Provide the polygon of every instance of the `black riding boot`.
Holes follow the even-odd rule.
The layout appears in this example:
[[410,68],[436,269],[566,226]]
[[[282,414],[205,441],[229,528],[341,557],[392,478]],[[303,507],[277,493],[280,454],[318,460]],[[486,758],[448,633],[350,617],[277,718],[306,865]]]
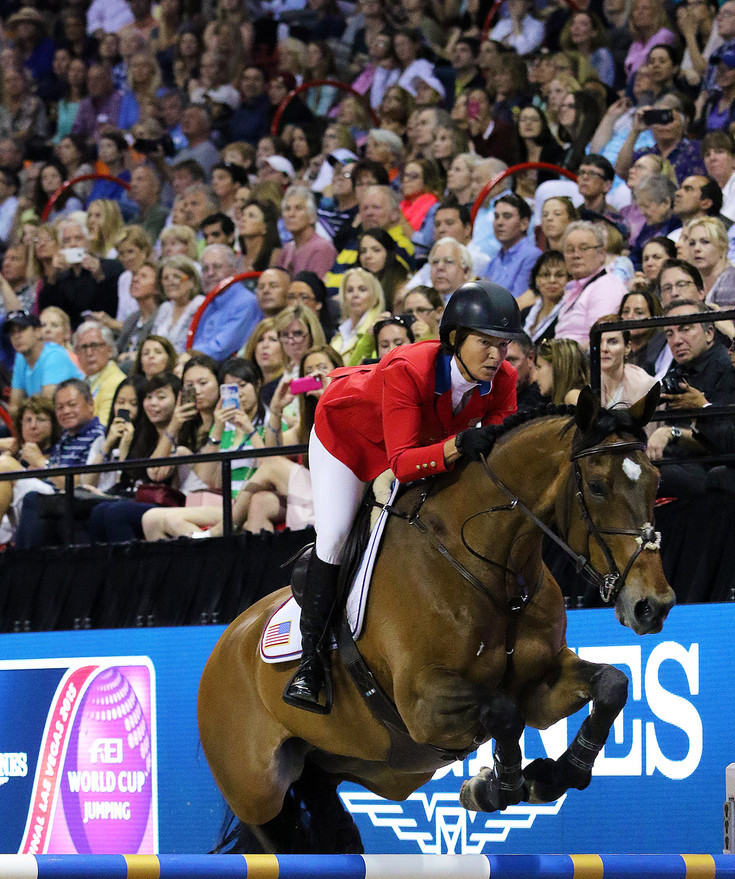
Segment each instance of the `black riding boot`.
[[[302,655],[300,666],[283,693],[283,699],[289,705],[317,713],[328,714],[331,710],[332,692],[329,656],[330,621],[337,599],[340,566],[327,563],[318,558],[314,552],[310,560],[302,602],[301,615]],[[326,694],[325,704],[319,703],[319,694],[324,687]]]

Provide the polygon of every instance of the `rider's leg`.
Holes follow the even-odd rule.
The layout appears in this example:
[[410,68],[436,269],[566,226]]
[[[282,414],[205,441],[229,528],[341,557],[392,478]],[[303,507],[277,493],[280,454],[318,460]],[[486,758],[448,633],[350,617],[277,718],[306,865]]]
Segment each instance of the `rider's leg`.
[[300,667],[284,692],[284,699],[290,704],[310,710],[324,712],[319,702],[319,693],[326,683],[329,692],[329,671],[328,642],[331,618],[337,598],[340,565],[343,548],[364,492],[365,484],[355,476],[350,469],[326,450],[312,429],[309,448],[309,459],[314,500],[315,524],[317,536],[306,579],[301,612],[302,656]]

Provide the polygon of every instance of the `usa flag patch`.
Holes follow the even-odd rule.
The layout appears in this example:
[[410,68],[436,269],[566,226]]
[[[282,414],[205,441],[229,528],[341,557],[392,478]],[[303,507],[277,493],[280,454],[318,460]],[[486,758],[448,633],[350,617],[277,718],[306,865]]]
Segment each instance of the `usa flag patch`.
[[289,641],[291,629],[291,621],[285,621],[277,624],[270,624],[266,631],[263,643],[266,648],[287,643]]

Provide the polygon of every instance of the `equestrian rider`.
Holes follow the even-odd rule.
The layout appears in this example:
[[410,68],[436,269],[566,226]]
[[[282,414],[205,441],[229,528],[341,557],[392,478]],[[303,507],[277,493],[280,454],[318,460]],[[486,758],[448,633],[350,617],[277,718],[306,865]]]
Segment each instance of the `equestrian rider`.
[[490,440],[475,426],[500,423],[516,410],[516,371],[505,360],[509,340],[522,338],[521,315],[512,293],[492,282],[481,280],[462,284],[449,298],[440,323],[440,341],[428,341],[396,348],[375,365],[337,369],[318,404],[309,449],[317,537],[307,573],[302,603],[301,626],[303,652],[300,667],[282,694],[288,704],[322,714],[330,709],[318,701],[324,684],[330,693],[329,626],[338,595],[338,580],[343,548],[367,484],[389,467],[401,483],[448,471],[463,454],[476,461],[490,450]]

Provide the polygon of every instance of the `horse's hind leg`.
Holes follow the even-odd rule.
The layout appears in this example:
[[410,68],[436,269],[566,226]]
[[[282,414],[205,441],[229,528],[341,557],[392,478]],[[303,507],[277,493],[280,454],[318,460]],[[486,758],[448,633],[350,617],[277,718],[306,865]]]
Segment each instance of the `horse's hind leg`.
[[554,802],[569,788],[584,789],[590,782],[594,760],[606,741],[613,723],[627,701],[628,679],[623,672],[612,666],[595,664],[581,660],[568,648],[564,648],[550,678],[552,685],[542,685],[529,695],[524,707],[529,725],[544,729],[561,718],[571,715],[592,699],[592,709],[569,747],[559,759],[540,758],[528,765],[523,773],[528,789],[527,801],[534,803]]
[[323,854],[344,853],[360,853],[364,851],[359,831],[352,817],[342,803],[337,792],[338,780],[311,762],[307,758],[302,775],[292,786],[293,793],[302,801],[305,810],[310,817],[312,851]]
[[526,793],[521,766],[521,751],[519,743],[525,724],[517,702],[511,695],[497,691],[492,695],[481,711],[481,722],[488,735],[495,739],[493,768],[483,767],[476,776],[463,783],[460,793],[460,804],[468,810],[490,812],[502,810],[525,799]]

